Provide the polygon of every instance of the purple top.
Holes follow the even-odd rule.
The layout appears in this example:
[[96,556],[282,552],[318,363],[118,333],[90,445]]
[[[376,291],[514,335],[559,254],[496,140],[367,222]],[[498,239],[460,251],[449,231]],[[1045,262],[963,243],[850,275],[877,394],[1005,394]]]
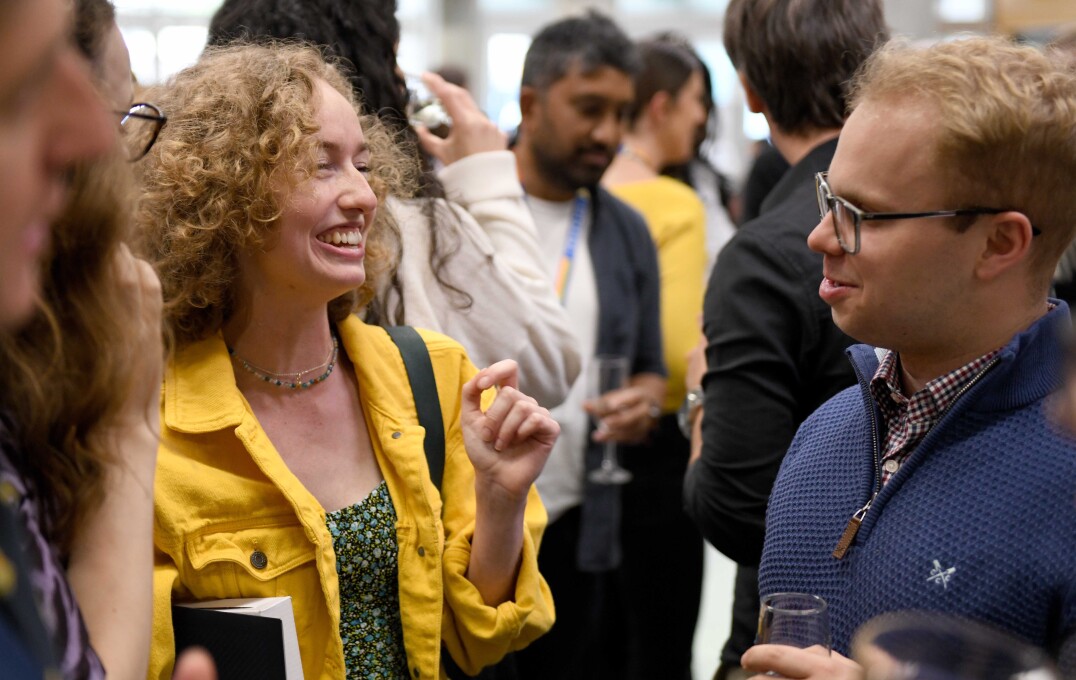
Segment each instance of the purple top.
[[42,530],[43,518],[31,484],[19,474],[10,457],[10,440],[0,424],[0,484],[6,483],[17,492],[17,499],[14,503],[24,533],[23,557],[30,570],[30,578],[42,622],[51,635],[54,651],[64,678],[71,680],[104,680],[105,672],[100,660],[89,644],[88,633],[73,593],[65,577],[65,571],[55,547],[48,542]]

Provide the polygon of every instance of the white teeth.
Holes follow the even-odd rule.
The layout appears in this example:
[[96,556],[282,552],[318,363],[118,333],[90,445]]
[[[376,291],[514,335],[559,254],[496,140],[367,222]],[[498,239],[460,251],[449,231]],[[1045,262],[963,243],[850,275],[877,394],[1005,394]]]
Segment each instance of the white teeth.
[[360,231],[348,231],[346,232],[336,231],[329,234],[318,234],[317,239],[323,242],[338,246],[345,245],[355,246],[362,242],[362,236]]

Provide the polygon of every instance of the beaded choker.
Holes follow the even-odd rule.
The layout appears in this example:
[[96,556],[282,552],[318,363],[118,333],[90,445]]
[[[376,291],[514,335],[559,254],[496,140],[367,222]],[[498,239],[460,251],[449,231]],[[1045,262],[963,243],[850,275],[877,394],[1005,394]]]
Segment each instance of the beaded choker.
[[[334,333],[332,339],[332,346],[327,360],[318,366],[312,368],[299,371],[284,373],[276,373],[262,369],[252,364],[238,355],[233,347],[227,346],[230,357],[237,361],[246,371],[263,381],[282,388],[295,390],[308,388],[327,379],[334,370],[338,356],[338,341]],[[323,369],[325,370],[316,377],[309,380],[303,381],[302,376]]]

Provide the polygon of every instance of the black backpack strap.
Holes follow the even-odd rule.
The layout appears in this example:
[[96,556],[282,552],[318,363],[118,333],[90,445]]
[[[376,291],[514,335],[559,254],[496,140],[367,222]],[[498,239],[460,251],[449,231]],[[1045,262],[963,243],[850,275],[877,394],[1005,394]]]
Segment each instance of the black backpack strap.
[[434,373],[427,347],[418,332],[412,326],[396,326],[384,328],[398,347],[406,369],[417,412],[419,423],[425,430],[424,447],[431,478],[439,492],[441,491],[445,452],[445,437],[442,416]]
[[[425,342],[414,328],[409,326],[395,326],[384,328],[399,350],[406,369],[416,407],[419,423],[425,430],[424,448],[432,480],[440,493],[445,461],[445,436],[441,411],[432,364]],[[462,672],[446,650],[442,649],[442,662],[449,678],[475,678],[479,680],[518,680],[518,674],[514,658],[510,654],[497,664],[485,668],[476,676],[469,676]]]

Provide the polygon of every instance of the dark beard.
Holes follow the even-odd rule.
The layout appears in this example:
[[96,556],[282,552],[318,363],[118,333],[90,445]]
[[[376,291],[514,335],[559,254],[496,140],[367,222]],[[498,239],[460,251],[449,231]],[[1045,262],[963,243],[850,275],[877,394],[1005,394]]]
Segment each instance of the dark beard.
[[567,158],[556,156],[547,152],[546,148],[538,144],[532,144],[531,150],[537,171],[547,183],[562,189],[573,192],[582,188],[593,190],[598,184],[608,164],[599,169],[595,167],[578,162],[574,156],[583,152],[578,150]]

